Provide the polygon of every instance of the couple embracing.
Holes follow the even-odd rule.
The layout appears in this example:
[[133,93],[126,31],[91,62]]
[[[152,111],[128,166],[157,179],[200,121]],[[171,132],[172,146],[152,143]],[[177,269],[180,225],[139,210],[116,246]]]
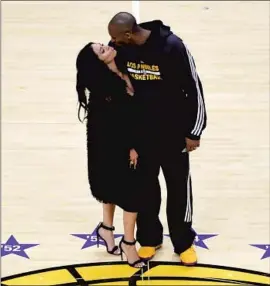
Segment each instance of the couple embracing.
[[[192,226],[193,205],[192,200],[192,187],[189,160],[189,153],[199,147],[202,133],[206,126],[206,115],[202,84],[196,70],[194,60],[183,41],[172,32],[169,26],[165,25],[159,20],[138,24],[134,16],[126,12],[120,12],[113,17],[107,26],[111,39],[108,45],[90,42],[77,55],[77,90],[79,102],[79,119],[81,107],[85,110],[87,122],[88,175],[91,193],[103,205],[103,219],[97,229],[98,240],[104,240],[108,254],[126,256],[129,266],[140,268],[145,265],[145,261],[151,259],[163,244],[163,227],[159,218],[161,199],[161,191],[158,176],[161,167],[165,178],[167,190],[167,204],[166,211],[170,237],[175,251],[183,265],[193,265],[197,263],[197,256],[193,243],[195,236]],[[124,234],[118,247],[114,244],[113,228],[115,205],[123,209]],[[136,239],[141,246],[139,250],[135,249]],[[137,230],[135,241],[135,226]],[[85,94],[89,91],[89,97]]]

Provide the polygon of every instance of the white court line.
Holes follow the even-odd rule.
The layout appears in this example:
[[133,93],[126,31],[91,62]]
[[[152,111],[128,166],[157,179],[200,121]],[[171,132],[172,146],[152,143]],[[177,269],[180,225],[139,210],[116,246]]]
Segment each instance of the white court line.
[[140,21],[140,1],[138,0],[132,0],[132,14],[133,14],[137,21],[138,24]]

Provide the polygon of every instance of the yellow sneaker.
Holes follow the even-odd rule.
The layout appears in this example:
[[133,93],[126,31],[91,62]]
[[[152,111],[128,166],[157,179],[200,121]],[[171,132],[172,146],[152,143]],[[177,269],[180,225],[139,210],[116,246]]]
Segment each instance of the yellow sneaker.
[[157,250],[161,248],[162,246],[163,245],[159,245],[155,247],[144,246],[139,249],[138,253],[139,257],[143,259],[150,260],[155,256]]
[[187,266],[192,266],[196,264],[197,262],[197,255],[194,247],[192,245],[191,247],[187,249],[187,250],[180,254],[180,259],[183,264]]

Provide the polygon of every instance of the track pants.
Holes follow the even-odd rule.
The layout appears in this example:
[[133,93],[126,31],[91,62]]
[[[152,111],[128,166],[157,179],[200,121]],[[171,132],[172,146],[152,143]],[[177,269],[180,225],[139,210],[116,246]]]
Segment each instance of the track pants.
[[166,208],[169,231],[170,236],[175,252],[179,254],[189,248],[193,243],[195,237],[195,233],[192,229],[192,216],[193,212],[192,195],[192,186],[189,165],[189,154],[186,152],[182,153],[182,148],[178,148],[181,146],[166,146],[166,144],[162,144],[157,148],[153,149],[149,148],[139,156],[140,164],[139,168],[143,168],[144,177],[145,195],[142,199],[146,200],[147,205],[142,212],[139,213],[137,219],[137,239],[141,246],[157,246],[163,242],[163,227],[159,219],[159,215],[161,202],[161,191],[158,177],[161,166],[165,178],[167,190],[167,206]]

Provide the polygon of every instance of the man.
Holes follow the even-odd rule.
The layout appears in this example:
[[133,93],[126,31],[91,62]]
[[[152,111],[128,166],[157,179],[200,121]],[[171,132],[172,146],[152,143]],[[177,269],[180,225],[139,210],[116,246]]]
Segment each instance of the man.
[[126,12],[120,12],[111,19],[108,28],[111,39],[110,45],[114,46],[118,52],[116,60],[119,68],[128,73],[135,91],[134,97],[140,109],[137,120],[141,122],[140,133],[140,140],[141,144],[138,148],[139,157],[138,166],[144,173],[146,190],[144,200],[148,201],[148,207],[138,215],[137,224],[137,239],[141,246],[139,252],[140,258],[151,259],[162,244],[163,238],[163,228],[159,218],[161,199],[161,193],[158,178],[160,167],[162,168],[167,188],[167,218],[170,236],[174,248],[174,252],[180,255],[180,261],[185,265],[193,265],[197,263],[197,256],[193,245],[195,234],[192,228],[192,216],[193,212],[191,179],[189,167],[189,152],[197,149],[200,145],[200,137],[206,126],[206,114],[202,86],[196,70],[194,61],[190,53],[181,39],[159,20],[137,24],[134,16]]

